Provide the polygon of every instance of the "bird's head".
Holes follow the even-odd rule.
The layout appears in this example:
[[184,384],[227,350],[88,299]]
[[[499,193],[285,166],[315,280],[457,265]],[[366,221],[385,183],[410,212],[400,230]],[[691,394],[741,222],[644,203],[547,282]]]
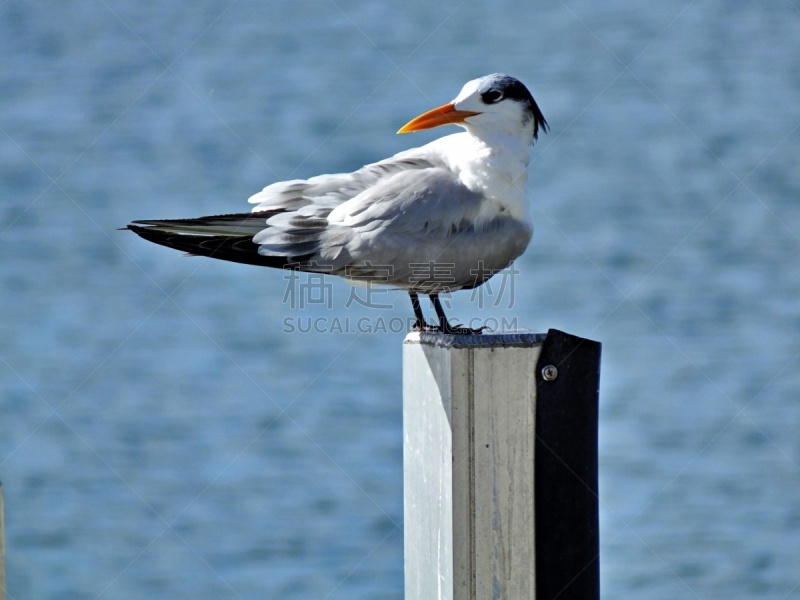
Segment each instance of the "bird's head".
[[530,142],[537,139],[540,128],[547,133],[548,124],[530,92],[519,80],[504,74],[493,74],[467,82],[459,94],[452,102],[433,109],[415,118],[400,129],[397,133],[405,133],[427,129],[449,124],[459,125],[479,136],[482,131],[492,131],[515,134],[526,132],[530,137]]

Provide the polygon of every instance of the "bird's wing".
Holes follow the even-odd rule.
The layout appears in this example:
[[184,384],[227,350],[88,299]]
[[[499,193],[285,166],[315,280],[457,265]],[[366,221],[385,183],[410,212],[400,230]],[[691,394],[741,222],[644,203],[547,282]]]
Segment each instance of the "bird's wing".
[[[149,241],[189,253],[242,263],[276,267],[283,267],[308,260],[319,251],[319,234],[328,227],[327,215],[336,207],[399,173],[430,168],[432,163],[417,152],[407,151],[377,163],[367,165],[356,172],[316,176],[306,180],[296,180],[274,183],[251,197],[250,202],[258,204],[251,213],[209,216],[189,219],[133,221],[127,228]],[[271,244],[280,243],[281,251],[270,252],[267,244],[260,247],[254,240],[254,236],[268,237],[267,232],[271,233]]]
[[260,253],[269,256],[293,256],[314,254],[315,258],[342,267],[353,260],[365,259],[378,260],[388,259],[390,253],[382,252],[397,244],[406,246],[411,243],[445,237],[452,232],[469,227],[480,209],[481,197],[464,187],[451,170],[441,167],[428,166],[427,168],[397,169],[377,178],[359,193],[333,207],[326,202],[314,202],[272,216],[266,220],[267,227],[254,236],[253,241],[260,245]]
[[326,174],[313,177],[306,180],[293,180],[271,184],[249,198],[249,202],[256,205],[252,212],[275,211],[293,211],[312,204],[320,207],[333,208],[354,197],[396,173],[427,168],[433,166],[430,159],[412,151],[406,151],[379,162],[367,165],[352,173]]
[[206,256],[239,263],[280,268],[286,267],[290,261],[286,257],[263,256],[258,253],[258,246],[252,240],[253,236],[264,228],[267,216],[263,214],[245,213],[174,220],[141,220],[132,222],[127,228],[148,241],[185,252],[191,255]]
[[303,256],[303,270],[317,270],[354,279],[367,279],[400,287],[429,291],[474,287],[506,266],[524,251],[531,236],[530,226],[508,215],[496,215],[486,218],[482,213],[487,204],[483,196],[467,188],[453,171],[443,166],[431,166],[426,168],[398,171],[380,179],[360,193],[332,208],[312,204],[267,218],[267,227],[253,237],[262,256],[275,258]]

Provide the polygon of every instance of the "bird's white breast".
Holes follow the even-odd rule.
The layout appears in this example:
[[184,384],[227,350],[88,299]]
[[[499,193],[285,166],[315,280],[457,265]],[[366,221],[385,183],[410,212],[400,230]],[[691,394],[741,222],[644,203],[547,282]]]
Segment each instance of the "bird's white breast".
[[433,142],[427,147],[445,161],[467,188],[485,198],[478,220],[489,220],[500,214],[507,214],[519,220],[526,220],[525,186],[527,179],[528,147],[520,145],[516,140],[502,139],[491,143],[465,132],[444,137]]

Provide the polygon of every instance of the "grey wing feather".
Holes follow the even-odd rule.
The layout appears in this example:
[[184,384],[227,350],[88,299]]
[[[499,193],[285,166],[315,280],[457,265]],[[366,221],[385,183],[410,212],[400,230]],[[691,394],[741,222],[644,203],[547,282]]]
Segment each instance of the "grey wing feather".
[[410,171],[397,171],[376,181],[364,191],[333,208],[325,205],[308,205],[270,217],[266,222],[267,227],[254,236],[253,241],[261,246],[259,252],[266,256],[281,256],[305,254],[316,250],[318,260],[329,262],[335,271],[346,268],[351,262],[364,258],[387,260],[396,254],[395,247],[406,247],[424,234],[428,242],[432,237],[443,236],[463,228],[475,218],[480,207],[480,196],[470,191],[457,181],[451,171],[429,167]]
[[269,211],[271,215],[266,222],[267,226],[253,237],[253,241],[260,246],[259,251],[263,256],[297,256],[319,251],[329,260],[338,257],[342,248],[348,241],[352,232],[331,226],[330,214],[339,207],[356,201],[356,207],[360,206],[358,199],[363,199],[366,204],[379,200],[384,192],[393,188],[386,185],[399,175],[411,173],[415,176],[433,167],[432,161],[406,152],[385,160],[368,165],[352,173],[322,175],[305,180],[296,180],[272,184],[250,198],[249,202],[258,204],[252,209],[254,213]]
[[307,180],[293,180],[271,184],[250,198],[249,202],[256,205],[252,210],[256,212],[278,210],[295,210],[311,204],[332,208],[356,196],[373,185],[379,180],[397,172],[427,168],[433,166],[430,160],[424,158],[405,155],[410,153],[401,153],[388,159],[365,166],[352,173],[329,174],[312,177]]

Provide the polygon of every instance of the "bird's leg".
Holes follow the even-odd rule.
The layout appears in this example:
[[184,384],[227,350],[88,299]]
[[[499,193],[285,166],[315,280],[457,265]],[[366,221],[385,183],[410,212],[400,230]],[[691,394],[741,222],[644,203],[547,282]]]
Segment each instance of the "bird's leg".
[[415,317],[414,329],[420,331],[428,331],[435,329],[427,324],[421,309],[418,294],[415,292],[409,291],[409,293]]
[[439,324],[438,331],[448,334],[464,335],[479,334],[487,327],[483,327],[476,329],[460,326],[451,326],[448,321],[438,296],[438,294],[432,293],[429,296],[439,320]]

